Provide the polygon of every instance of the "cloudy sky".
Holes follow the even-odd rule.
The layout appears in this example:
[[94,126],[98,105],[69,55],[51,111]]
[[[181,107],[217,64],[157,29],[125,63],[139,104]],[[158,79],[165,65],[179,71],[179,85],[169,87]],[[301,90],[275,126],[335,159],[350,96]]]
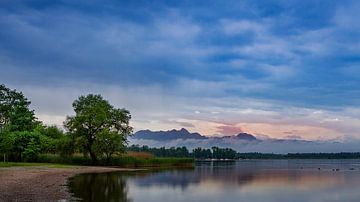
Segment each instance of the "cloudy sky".
[[197,131],[205,135],[232,135],[242,131],[262,137],[314,140],[339,140],[360,139],[360,1],[280,1],[122,1],[98,0],[31,1],[1,0],[0,5],[0,82],[24,92],[31,101],[39,119],[48,124],[62,125],[66,115],[73,114],[71,103],[80,95],[90,93],[100,93],[115,106],[130,109],[132,116],[132,124],[136,130],[144,129],[161,130],[184,127],[193,132]]

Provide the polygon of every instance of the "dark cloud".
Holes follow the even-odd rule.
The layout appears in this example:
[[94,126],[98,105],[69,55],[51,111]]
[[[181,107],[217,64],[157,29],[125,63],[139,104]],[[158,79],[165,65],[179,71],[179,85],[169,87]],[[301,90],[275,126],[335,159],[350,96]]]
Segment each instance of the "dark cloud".
[[190,128],[194,128],[195,126],[195,125],[189,122],[184,121],[170,120],[165,120],[161,122],[167,124],[171,124],[175,125],[174,124],[181,127]]
[[[207,4],[197,3],[178,3],[160,2],[155,5],[147,2],[110,1],[106,4],[83,1],[75,3],[71,1],[38,2],[28,1],[24,3],[17,1],[2,3],[0,18],[0,56],[2,74],[0,76],[3,82],[17,84],[59,84],[70,81],[92,82],[128,86],[137,86],[158,85],[173,92],[183,84],[179,81],[188,80],[222,83],[222,89],[210,89],[197,96],[214,96],[212,92],[218,90],[224,96],[250,97],[258,99],[268,99],[311,107],[357,105],[359,90],[352,87],[359,84],[359,79],[348,74],[344,74],[350,65],[353,70],[358,61],[357,43],[360,39],[356,28],[352,30],[350,25],[355,23],[350,16],[357,13],[358,4],[350,2],[340,5],[334,2],[321,4],[305,2],[297,3],[270,1],[265,5],[250,1]],[[261,83],[274,90],[245,90],[244,85],[250,88]]]
[[195,127],[195,125],[191,123],[187,122],[178,122],[179,125],[184,127],[193,128]]
[[[289,109],[325,110],[347,119],[347,110],[359,109],[360,97],[360,77],[355,75],[359,72],[360,54],[360,28],[358,23],[360,4],[356,1],[323,1],[319,2],[307,1],[268,1],[264,2],[246,1],[159,1],[155,3],[147,1],[73,1],[1,1],[0,6],[0,81],[12,87],[25,89],[31,95],[41,94],[42,100],[34,98],[36,106],[44,118],[49,115],[64,116],[58,111],[69,111],[68,107],[63,107],[63,99],[70,103],[75,95],[65,96],[69,91],[83,93],[92,92],[95,88],[98,93],[116,94],[125,93],[121,98],[140,114],[137,121],[155,117],[156,121],[161,122],[166,119],[182,120],[186,117],[194,121],[192,112],[202,109],[216,108],[207,114],[201,113],[196,116],[209,116],[208,120],[220,123],[232,118],[236,123],[264,119],[268,122],[276,122],[284,115],[291,122],[306,121]],[[352,115],[349,122],[342,122],[343,126],[334,125],[338,131],[349,131],[353,134],[358,124],[356,115]],[[275,117],[267,113],[255,116],[240,114],[238,118],[237,110],[251,108],[251,113],[258,113],[253,109],[262,108],[262,112],[273,112],[281,115]],[[241,132],[241,128],[226,125],[216,129],[219,133],[230,134]],[[56,104],[46,93],[55,91],[61,98]],[[190,127],[194,126],[185,120],[172,124],[179,126]],[[212,112],[221,112],[228,109],[230,118]],[[253,101],[269,104],[265,107],[253,105]],[[146,116],[140,112],[148,109]],[[152,102],[148,102],[148,97],[152,97]],[[45,86],[47,91],[40,92]],[[312,112],[306,112],[310,118]],[[129,97],[137,99],[129,101]]]
[[303,138],[301,136],[297,135],[289,135],[285,137],[285,139],[296,140],[300,140]]

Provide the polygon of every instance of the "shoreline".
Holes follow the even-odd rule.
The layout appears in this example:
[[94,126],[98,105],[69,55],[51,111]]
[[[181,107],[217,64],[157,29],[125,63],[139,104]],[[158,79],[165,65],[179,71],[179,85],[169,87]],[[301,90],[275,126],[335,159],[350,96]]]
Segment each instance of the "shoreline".
[[72,197],[68,187],[68,180],[75,175],[85,173],[99,173],[121,171],[135,171],[140,169],[105,167],[85,166],[72,166],[64,168],[55,168],[47,166],[30,166],[28,167],[14,167],[0,168],[0,202],[5,201],[70,201]]

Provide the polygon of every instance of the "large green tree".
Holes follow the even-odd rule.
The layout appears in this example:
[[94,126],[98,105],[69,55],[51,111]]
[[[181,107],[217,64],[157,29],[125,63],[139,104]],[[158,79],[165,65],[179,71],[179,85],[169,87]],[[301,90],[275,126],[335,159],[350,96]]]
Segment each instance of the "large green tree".
[[[29,105],[32,103],[23,95],[23,93],[6,87],[5,85],[1,84],[0,87],[0,153],[7,154],[11,154],[13,160],[22,160],[22,156],[34,156],[33,153],[37,152],[37,148],[34,147],[35,139],[36,139],[32,132],[39,123],[36,119],[34,115],[34,111],[29,109]],[[29,157],[28,160],[32,160]]]
[[[127,142],[127,138],[132,132],[132,127],[128,124],[131,117],[129,110],[123,109],[119,109],[115,108],[106,100],[100,95],[90,94],[86,96],[81,96],[73,102],[73,107],[75,112],[75,116],[68,116],[64,124],[69,132],[82,141],[83,149],[89,153],[93,162],[97,162],[98,155],[102,155],[102,152],[109,154],[114,152],[112,151],[104,151],[104,145],[110,145],[116,150],[121,151],[124,146]],[[113,144],[106,141],[121,141],[119,146],[117,143]],[[114,134],[121,138],[113,138]]]
[[126,137],[124,136],[119,135],[115,132],[105,130],[98,134],[98,135],[94,145],[94,149],[98,155],[99,154],[105,155],[107,163],[109,163],[112,155],[115,153],[120,152],[125,152],[125,145],[122,143],[126,142]]
[[12,90],[6,87],[5,85],[1,84],[0,87],[0,129],[4,129],[6,127],[8,131],[12,132],[13,131],[29,131],[34,129],[38,123],[34,115],[34,111],[29,109],[29,106],[31,103],[23,94],[22,92],[17,92],[16,90]]

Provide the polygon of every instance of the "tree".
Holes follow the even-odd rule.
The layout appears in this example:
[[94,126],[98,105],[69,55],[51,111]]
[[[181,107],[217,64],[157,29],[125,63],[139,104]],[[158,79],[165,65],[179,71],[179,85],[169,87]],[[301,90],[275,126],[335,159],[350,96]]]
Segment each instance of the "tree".
[[218,159],[235,159],[236,157],[237,152],[234,150],[230,148],[220,148],[213,146],[215,147],[212,147],[213,154],[213,158]]
[[43,135],[49,138],[56,139],[58,139],[64,136],[64,132],[59,128],[55,126],[48,126],[40,124],[36,127],[37,132],[38,131]]
[[[11,90],[1,83],[0,88],[0,150],[4,155],[4,161],[5,159],[5,154],[10,153],[15,154],[15,159],[21,160],[23,150],[15,145],[22,144],[17,141],[16,132],[32,131],[38,124],[34,115],[34,111],[29,109],[30,101],[24,96],[22,92],[18,92],[15,90]],[[37,148],[31,151],[37,152]],[[28,150],[27,154],[31,154],[30,150]],[[18,153],[13,151],[17,149]]]
[[20,92],[15,91],[17,90],[12,90],[6,87],[5,85],[1,84],[0,87],[0,129],[3,130],[6,126],[9,132],[16,131],[29,131],[33,130],[38,123],[34,115],[34,111],[29,109],[29,105],[32,103]]
[[212,153],[210,149],[203,149],[200,147],[193,149],[193,156],[197,159],[203,159],[212,158]]
[[3,155],[4,161],[5,163],[6,156],[5,154],[7,154],[11,152],[15,143],[15,138],[5,129],[0,130],[0,153],[2,153]]
[[[128,125],[131,117],[129,111],[125,109],[120,109],[114,108],[106,99],[105,101],[101,95],[90,94],[86,96],[81,96],[73,102],[73,107],[76,114],[75,116],[68,116],[64,124],[70,133],[74,134],[74,136],[80,138],[83,142],[83,147],[90,155],[94,164],[97,161],[98,155],[95,144],[107,144],[102,136],[106,133],[113,135],[117,135],[120,137],[122,145],[127,144],[127,138],[132,132],[132,127]],[[121,150],[121,146],[117,149]]]
[[63,157],[68,157],[74,154],[76,149],[76,147],[74,135],[70,134],[67,134],[58,139],[56,147],[57,152]]
[[40,153],[41,145],[40,141],[41,137],[40,138],[41,134],[36,131],[33,132],[29,131],[15,131],[17,132],[12,132],[6,135],[4,140],[2,143],[5,149],[6,148],[7,148],[7,152],[9,152],[12,157],[13,160],[18,161],[23,161],[21,160],[29,161],[33,161],[37,159],[37,155]]
[[125,150],[125,146],[123,143],[127,140],[121,139],[125,136],[121,136],[116,133],[106,130],[104,130],[98,134],[97,138],[94,145],[94,150],[95,150],[97,154],[104,154],[106,158],[106,162],[109,163],[111,157],[114,153],[119,152],[124,152]]
[[[40,134],[40,145],[41,153],[48,153],[55,154],[58,150],[59,144],[63,143],[61,141],[65,135],[64,135],[63,131],[55,126],[47,126],[40,124],[33,130],[37,132]],[[63,146],[65,145],[60,145]]]

